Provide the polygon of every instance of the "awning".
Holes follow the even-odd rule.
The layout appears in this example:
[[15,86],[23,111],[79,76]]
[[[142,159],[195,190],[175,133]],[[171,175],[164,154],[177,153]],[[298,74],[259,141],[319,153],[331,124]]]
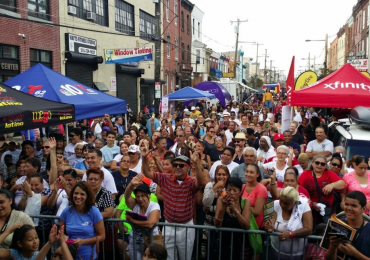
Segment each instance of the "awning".
[[103,82],[93,82],[94,86],[94,88],[95,88],[100,91],[103,92],[109,92],[109,90]]
[[258,91],[246,85],[241,82],[237,82],[237,83],[245,88],[250,89],[252,91],[253,91],[257,92]]

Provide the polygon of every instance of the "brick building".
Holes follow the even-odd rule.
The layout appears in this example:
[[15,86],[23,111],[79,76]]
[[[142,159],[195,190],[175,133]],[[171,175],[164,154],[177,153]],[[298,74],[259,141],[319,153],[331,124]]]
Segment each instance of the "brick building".
[[37,63],[41,63],[57,71],[60,71],[60,54],[59,27],[51,25],[59,23],[58,4],[58,0],[38,1],[17,0],[19,1],[2,1],[0,7],[0,26],[1,30],[0,45],[0,82],[3,82],[20,73],[26,70]]

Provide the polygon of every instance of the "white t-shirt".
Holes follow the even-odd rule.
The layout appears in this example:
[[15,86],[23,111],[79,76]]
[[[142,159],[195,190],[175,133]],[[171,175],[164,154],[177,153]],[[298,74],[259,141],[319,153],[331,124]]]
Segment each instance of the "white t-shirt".
[[216,161],[212,166],[209,172],[210,177],[212,182],[214,181],[215,173],[215,169],[216,171],[217,166],[222,165],[226,166],[228,169],[231,175],[232,170],[236,167],[240,165],[232,161],[230,164],[226,165],[222,164],[220,159],[219,161]]
[[[23,191],[21,190],[17,190],[16,189],[15,194],[14,200],[15,206],[18,206],[19,202],[20,202],[21,198],[23,195]],[[21,177],[16,181],[15,185],[21,184],[26,180],[27,176],[23,176]],[[44,189],[48,189],[50,188],[48,183],[43,179],[43,185]]]
[[232,142],[233,137],[233,133],[228,129],[225,131],[226,141],[226,145],[227,145],[231,142]]
[[[158,210],[160,213],[160,208],[159,204],[155,202],[149,201],[149,205],[146,211],[145,216],[147,216],[149,218],[150,213],[153,211]],[[136,213],[140,213],[140,208],[139,204],[136,204],[133,209],[132,211]],[[153,230],[153,235],[158,235],[159,233],[158,226],[155,226]],[[129,238],[131,244],[133,241],[133,230],[131,230]]]
[[286,164],[283,170],[281,170],[277,169],[276,164],[277,163],[273,161],[273,162],[266,163],[261,166],[265,169],[269,169],[269,170],[273,168],[275,168],[276,175],[276,179],[279,181],[284,181],[284,178],[285,172],[288,167]]
[[304,170],[303,171],[302,167],[298,164],[294,166],[298,171],[299,175],[300,176]]
[[[117,193],[117,191],[113,176],[112,175],[108,170],[103,167],[100,169],[103,171],[104,175],[104,179],[102,183],[102,187],[106,188],[109,191],[113,194]],[[83,176],[82,181],[86,181],[87,179],[86,172]]]
[[241,125],[241,121],[238,119],[231,120],[231,119],[229,120],[235,122],[239,127]]
[[129,169],[139,174],[143,171],[141,170],[142,166],[142,160],[141,157],[138,163],[135,168],[131,168]]
[[299,113],[295,115],[293,119],[293,121],[295,121],[299,123],[302,122],[302,118],[300,114]]
[[120,162],[123,156],[122,154],[120,154],[116,155],[113,159],[113,161]]
[[231,111],[234,111],[236,116],[238,115],[239,109],[240,108],[235,107],[237,108],[233,108],[232,106]]
[[307,146],[306,152],[318,152],[329,151],[332,155],[333,153],[333,148],[334,150],[333,143],[333,142],[327,139],[320,143],[318,143],[316,139],[314,140],[309,142]]
[[1,162],[4,163],[5,163],[4,161],[5,155],[10,154],[11,154],[12,158],[12,163],[15,164],[18,162],[19,156],[21,152],[21,150],[17,149],[14,151],[7,151],[2,154],[1,158]]
[[[285,241],[280,241],[277,236],[271,236],[271,242],[272,246],[276,252],[280,252],[281,254],[290,255],[296,256],[303,255],[303,251],[305,246],[304,241],[305,243],[305,238],[297,238],[289,239]],[[277,214],[277,218],[275,224],[275,229],[281,231],[295,231],[287,228],[289,220],[284,220],[282,216],[282,210],[279,203],[279,200],[274,200],[274,210]],[[310,207],[308,203],[300,200],[301,204],[299,207],[301,207],[302,215],[306,212],[311,211]],[[297,226],[295,230],[303,228],[302,216],[300,216],[301,220]],[[291,218],[294,217],[293,212]]]
[[[75,154],[75,148],[76,144],[69,143],[65,148],[64,151],[64,158],[66,158],[66,159],[71,156]],[[88,144],[84,141],[80,141],[84,144]]]

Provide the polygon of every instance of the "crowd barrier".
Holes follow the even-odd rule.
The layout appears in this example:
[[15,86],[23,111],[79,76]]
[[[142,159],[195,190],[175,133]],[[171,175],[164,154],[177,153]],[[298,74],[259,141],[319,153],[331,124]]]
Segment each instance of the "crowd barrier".
[[[235,233],[240,233],[243,235],[242,256],[233,256],[231,251],[229,260],[244,258],[246,243],[249,234],[257,235],[257,234],[261,235],[263,243],[263,253],[259,255],[259,259],[271,259],[271,249],[270,237],[279,235],[278,232],[269,233],[259,230],[246,230],[226,228],[219,228],[212,226],[199,225],[179,224],[162,222],[158,222],[156,225],[161,229],[164,237],[166,237],[166,227],[170,227],[175,228],[175,245],[176,243],[176,235],[177,229],[186,229],[186,242],[187,240],[187,233],[188,229],[195,229],[195,235],[192,259],[199,260],[205,259],[210,260],[215,260],[210,258],[211,242],[211,234],[214,235],[216,234],[221,242],[223,234],[226,232],[231,233],[230,245],[233,246],[234,241],[233,240]],[[122,259],[126,260],[127,258],[125,253],[128,252],[128,248],[124,248],[120,252],[114,238],[114,232],[113,232],[119,223],[128,222],[121,219],[112,219],[104,219],[104,223],[111,223],[113,246],[115,252],[112,259],[107,259],[106,254],[107,252],[103,244],[100,250],[103,254],[101,259],[106,260]],[[310,236],[303,237],[305,246],[309,240],[315,243],[315,259],[316,259],[319,247],[319,244],[322,237],[310,235]],[[60,218],[56,216],[46,215],[31,215],[31,219],[48,219],[52,224],[56,223],[54,221]],[[43,226],[38,228],[42,230],[42,237],[40,237],[40,249],[42,246],[41,241],[48,242],[49,229]],[[204,243],[202,246],[202,241],[205,229],[206,231],[206,252],[204,252]],[[132,226],[134,241],[136,237],[136,230],[134,224]],[[175,248],[173,259],[178,259],[178,255]],[[153,242],[153,233],[150,231],[150,242]],[[257,259],[256,251],[254,250],[253,255],[253,259]],[[291,252],[294,253],[293,243],[291,243]],[[133,260],[142,260],[137,258],[135,253]],[[136,243],[133,243],[134,252],[136,250]],[[187,254],[179,259],[187,259]],[[256,238],[249,243],[256,243]],[[218,252],[222,251],[220,243]],[[295,258],[292,254],[290,257],[283,259]],[[217,259],[223,260],[220,254]],[[279,255],[277,260],[281,260]],[[302,254],[305,255],[305,250]],[[280,242],[279,244],[279,250],[280,248]]]

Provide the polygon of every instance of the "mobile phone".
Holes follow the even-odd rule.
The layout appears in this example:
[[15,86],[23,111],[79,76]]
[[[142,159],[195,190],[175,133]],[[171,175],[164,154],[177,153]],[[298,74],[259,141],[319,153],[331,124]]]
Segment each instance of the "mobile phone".
[[331,236],[336,236],[338,238],[346,239],[346,235],[342,234],[343,233],[328,232],[328,235]]
[[268,175],[272,175],[273,174],[273,170],[269,169],[268,171]]
[[67,239],[65,242],[68,244],[74,244],[75,240],[73,239]]

